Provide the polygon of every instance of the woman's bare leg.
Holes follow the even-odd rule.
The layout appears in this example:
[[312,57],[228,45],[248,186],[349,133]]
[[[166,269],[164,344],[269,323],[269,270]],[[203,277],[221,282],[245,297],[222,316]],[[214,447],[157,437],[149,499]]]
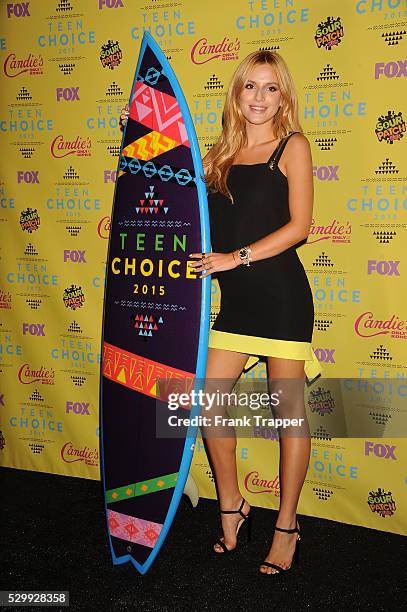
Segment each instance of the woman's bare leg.
[[[229,426],[221,428],[212,426],[213,427],[202,427],[202,431],[211,463],[213,468],[217,486],[220,508],[224,510],[237,510],[241,503],[242,496],[239,491],[236,460],[236,438],[234,428]],[[249,355],[232,351],[209,348],[206,372],[205,387],[205,392],[212,393],[219,391],[225,393],[231,392],[247,361]],[[221,514],[222,525],[224,536],[223,540],[228,549],[236,547],[236,531],[237,525],[242,519],[241,514],[233,514],[229,515]],[[204,405],[201,413],[208,416],[225,415],[225,407],[217,405],[213,410],[205,411]],[[241,511],[246,515],[251,507],[246,501]],[[223,549],[216,543],[213,549],[219,553],[224,553]]]
[[[298,429],[298,438],[293,430],[286,432],[282,431],[280,435],[280,462],[279,467],[280,489],[280,507],[276,526],[287,529],[296,528],[296,516],[298,501],[306,474],[310,455],[310,438],[304,403],[304,361],[268,357],[268,374],[274,392],[276,387],[281,387],[286,390],[287,404],[282,403],[276,410],[276,416],[286,418],[305,418],[304,426]],[[289,534],[275,531],[271,548],[265,560],[285,568],[290,567],[295,549],[297,534]],[[264,573],[275,573],[279,570],[265,566],[260,566],[260,571]],[[280,379],[281,385],[273,384],[274,379]],[[284,384],[285,379],[293,379],[288,381]]]

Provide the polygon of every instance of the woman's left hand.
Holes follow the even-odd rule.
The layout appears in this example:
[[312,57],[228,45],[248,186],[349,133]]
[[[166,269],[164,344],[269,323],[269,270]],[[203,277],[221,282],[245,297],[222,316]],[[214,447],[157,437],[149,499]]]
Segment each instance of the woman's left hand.
[[189,262],[189,265],[197,272],[203,272],[198,278],[204,278],[207,276],[216,272],[226,271],[234,268],[238,265],[232,253],[194,253],[189,255],[190,258],[200,259],[197,261]]

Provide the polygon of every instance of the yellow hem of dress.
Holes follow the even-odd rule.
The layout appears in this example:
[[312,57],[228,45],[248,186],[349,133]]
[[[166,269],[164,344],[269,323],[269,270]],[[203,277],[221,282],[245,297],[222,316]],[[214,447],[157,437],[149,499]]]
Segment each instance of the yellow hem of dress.
[[229,350],[237,352],[246,353],[250,355],[249,359],[244,369],[246,371],[259,362],[259,356],[271,356],[288,359],[304,360],[304,370],[308,381],[312,381],[322,373],[322,368],[312,348],[311,343],[306,342],[264,338],[221,331],[211,329],[209,335],[209,347],[225,350]]

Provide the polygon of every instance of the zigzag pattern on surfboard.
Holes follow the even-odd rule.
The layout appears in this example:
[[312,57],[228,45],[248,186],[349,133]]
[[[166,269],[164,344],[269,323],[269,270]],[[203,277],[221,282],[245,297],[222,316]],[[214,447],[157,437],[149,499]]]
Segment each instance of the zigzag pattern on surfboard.
[[189,393],[194,385],[195,374],[169,366],[135,354],[105,342],[103,346],[103,376],[113,381],[151,397],[162,399],[168,398],[168,392]]
[[135,158],[145,161],[149,160],[178,146],[180,143],[157,131],[152,131],[124,147],[121,154],[126,157]]
[[130,106],[130,118],[186,146],[190,146],[185,125],[180,107],[176,98],[170,95],[137,81]]

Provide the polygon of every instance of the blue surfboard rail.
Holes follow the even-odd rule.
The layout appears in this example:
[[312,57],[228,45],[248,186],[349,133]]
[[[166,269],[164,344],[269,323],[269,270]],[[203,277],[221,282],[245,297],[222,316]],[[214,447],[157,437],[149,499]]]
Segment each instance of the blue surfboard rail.
[[[208,207],[203,166],[199,147],[194,125],[184,94],[173,70],[161,48],[150,33],[145,31],[142,40],[135,75],[131,89],[131,97],[139,75],[141,63],[147,47],[151,49],[159,61],[170,84],[180,107],[187,132],[195,172],[198,197],[201,232],[201,252],[207,252],[211,251]],[[129,562],[143,575],[147,572],[156,558],[164,542],[176,514],[186,482],[192,459],[198,426],[190,426],[187,431],[180,467],[177,480],[169,507],[168,512],[159,536],[150,554],[142,565],[130,555],[115,556],[108,524],[107,504],[105,500],[105,509],[106,525],[113,564],[117,565]],[[197,357],[195,385],[195,391],[199,391],[205,377],[208,347],[208,339],[210,323],[210,301],[211,275],[201,280],[202,285],[201,302],[201,313]],[[106,491],[103,418],[103,358],[100,373],[100,429],[101,451],[101,478],[104,492]],[[190,417],[198,416],[200,412],[200,406],[196,405],[190,410]],[[106,298],[106,282],[105,289],[103,313],[103,321],[105,320]],[[126,125],[123,131],[121,146],[122,151],[126,132]],[[102,339],[101,346],[103,355],[104,335],[104,330],[102,326]],[[118,182],[116,180],[113,202],[115,202]],[[109,246],[107,256],[108,263],[111,243],[109,239]],[[119,156],[118,169],[120,164]]]

